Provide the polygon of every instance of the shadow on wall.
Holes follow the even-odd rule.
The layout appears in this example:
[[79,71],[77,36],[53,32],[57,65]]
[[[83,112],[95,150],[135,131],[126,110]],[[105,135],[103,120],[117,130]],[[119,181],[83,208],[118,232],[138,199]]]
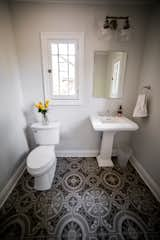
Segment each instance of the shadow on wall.
[[[75,121],[73,120],[66,125],[64,122],[64,125],[62,120],[61,125],[60,135],[61,135],[60,139],[60,143],[57,147],[57,150],[97,150],[97,146],[99,149],[100,141],[100,135],[102,135],[98,132],[94,131],[91,125],[89,118],[88,117],[86,118],[80,119]],[[88,136],[90,140],[88,143]],[[73,141],[74,138],[74,143]]]
[[33,107],[32,105],[25,111],[24,112],[24,116],[26,120],[27,126],[25,130],[25,133],[28,145],[30,150],[33,150],[31,149],[35,148],[36,145],[33,134],[31,127],[30,127],[33,122],[37,122],[37,118],[35,112],[33,111]]

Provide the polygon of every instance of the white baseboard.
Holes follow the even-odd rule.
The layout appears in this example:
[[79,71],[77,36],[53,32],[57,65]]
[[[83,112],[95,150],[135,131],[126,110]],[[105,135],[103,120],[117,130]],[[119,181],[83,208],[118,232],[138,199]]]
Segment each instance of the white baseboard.
[[56,152],[56,156],[59,157],[96,157],[98,155],[99,151],[97,150],[57,150]]
[[5,186],[0,193],[0,208],[1,208],[13,190],[17,183],[20,178],[24,172],[24,171],[26,167],[26,165],[25,161],[23,161],[15,172],[11,177]]
[[158,201],[160,202],[160,187],[153,179],[149,174],[143,167],[137,159],[133,156],[130,158],[130,162],[137,171],[145,183],[153,194]]
[[[59,157],[97,157],[99,154],[99,150],[56,150],[56,156]],[[114,148],[112,152],[112,156],[117,156],[117,149]]]

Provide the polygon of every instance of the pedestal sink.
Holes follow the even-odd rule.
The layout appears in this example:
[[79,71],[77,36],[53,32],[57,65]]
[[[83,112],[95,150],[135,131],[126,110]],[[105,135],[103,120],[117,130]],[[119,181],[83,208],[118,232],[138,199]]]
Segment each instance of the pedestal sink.
[[95,131],[102,131],[103,133],[100,151],[100,153],[97,157],[98,165],[101,167],[113,167],[113,163],[111,159],[112,151],[114,136],[117,131],[134,131],[138,129],[138,125],[136,123],[125,117],[120,117],[114,116],[116,117],[110,116],[109,117],[103,116],[91,116],[90,119],[93,127]]

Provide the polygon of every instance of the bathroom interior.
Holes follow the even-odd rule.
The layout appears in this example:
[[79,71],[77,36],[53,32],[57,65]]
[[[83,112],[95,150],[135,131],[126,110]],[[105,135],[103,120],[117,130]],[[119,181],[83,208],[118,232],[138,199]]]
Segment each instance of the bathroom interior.
[[151,240],[160,240],[160,112],[159,108],[160,98],[159,92],[160,88],[160,5],[158,1],[148,0],[0,0],[0,97],[1,106],[0,117],[0,239],[6,240],[33,239],[49,240],[53,239],[74,240]]

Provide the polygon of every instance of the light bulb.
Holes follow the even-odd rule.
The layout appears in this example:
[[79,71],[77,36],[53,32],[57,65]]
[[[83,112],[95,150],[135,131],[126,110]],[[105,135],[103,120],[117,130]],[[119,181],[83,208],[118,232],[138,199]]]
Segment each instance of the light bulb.
[[121,29],[119,32],[119,37],[121,41],[129,41],[131,36],[131,32],[130,29]]
[[101,31],[104,38],[109,41],[110,40],[112,39],[113,35],[113,31],[109,28],[105,29],[101,29],[103,30]]

